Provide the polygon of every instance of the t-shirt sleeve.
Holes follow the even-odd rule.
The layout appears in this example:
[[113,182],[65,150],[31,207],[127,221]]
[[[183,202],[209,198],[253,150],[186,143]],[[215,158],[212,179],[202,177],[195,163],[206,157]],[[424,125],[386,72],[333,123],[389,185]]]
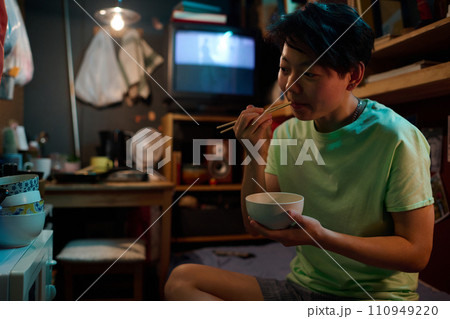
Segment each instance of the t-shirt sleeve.
[[396,146],[392,157],[390,170],[387,183],[385,202],[387,212],[398,212],[411,210],[423,207],[431,204],[434,202],[432,194],[430,175],[430,156],[429,154],[430,148],[424,136],[416,128],[401,136]]

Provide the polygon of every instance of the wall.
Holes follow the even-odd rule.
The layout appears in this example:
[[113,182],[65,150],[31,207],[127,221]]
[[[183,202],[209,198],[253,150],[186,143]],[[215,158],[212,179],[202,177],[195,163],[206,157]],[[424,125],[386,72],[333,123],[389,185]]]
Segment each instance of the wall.
[[[26,24],[35,65],[35,74],[33,80],[25,87],[24,106],[24,123],[30,138],[35,138],[40,131],[45,130],[49,135],[49,141],[45,148],[45,155],[55,152],[73,154],[74,150],[67,69],[63,5],[63,0],[53,0],[41,1],[25,0]],[[168,97],[155,83],[151,83],[152,95],[152,103],[148,106],[144,102],[130,108],[124,104],[102,109],[96,109],[77,100],[78,115],[82,161],[86,166],[90,156],[95,155],[95,148],[101,144],[97,131],[119,129],[134,131],[147,126],[158,127],[162,116],[167,111],[163,101]],[[156,17],[164,24],[168,23],[172,8],[180,0],[128,0],[123,2],[124,6],[138,11],[143,18],[135,26],[144,30],[144,39],[159,53],[165,56],[164,33],[152,27],[152,18]],[[82,61],[83,55],[93,36],[93,28],[96,24],[86,15],[74,1],[68,0],[69,6],[74,71],[76,75]],[[103,0],[94,1],[80,0],[76,1],[91,14],[101,8],[113,6],[115,2]],[[203,2],[221,6],[226,14],[237,6],[232,3],[241,1],[216,1],[210,0]],[[160,67],[151,75],[164,86],[165,76],[164,67]],[[156,113],[156,121],[147,121],[147,113],[151,110]],[[135,124],[135,115],[140,115],[144,120]]]
[[[23,104],[24,95],[24,91],[22,87],[16,86],[14,92],[14,96],[13,100],[0,100],[0,128],[2,129],[9,126],[9,120],[15,120],[18,124],[23,125],[24,121],[23,119],[24,115]],[[0,145],[3,145],[3,138],[1,133],[0,136]]]

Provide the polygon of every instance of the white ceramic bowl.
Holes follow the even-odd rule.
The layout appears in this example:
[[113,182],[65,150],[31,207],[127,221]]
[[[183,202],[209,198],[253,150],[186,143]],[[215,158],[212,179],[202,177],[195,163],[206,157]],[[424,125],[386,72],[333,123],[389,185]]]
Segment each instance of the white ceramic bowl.
[[304,197],[298,194],[282,192],[265,192],[263,193],[257,193],[249,195],[245,198],[247,211],[248,215],[257,222],[270,229],[283,229],[288,227],[294,223],[290,217],[285,213],[290,210],[293,210],[302,214],[304,202]]
[[5,248],[12,248],[25,246],[31,243],[40,233],[44,227],[45,217],[45,212],[40,213],[25,215],[0,215],[0,247]]
[[2,207],[6,207],[24,205],[32,203],[39,202],[41,199],[40,192],[38,191],[28,191],[30,192],[25,192],[13,195],[7,196],[6,197],[0,204]]
[[8,192],[8,196],[31,191],[35,191],[39,190],[39,179],[38,175],[30,174],[25,174],[21,175],[14,175],[10,176],[0,177],[0,188],[7,189],[9,193]]

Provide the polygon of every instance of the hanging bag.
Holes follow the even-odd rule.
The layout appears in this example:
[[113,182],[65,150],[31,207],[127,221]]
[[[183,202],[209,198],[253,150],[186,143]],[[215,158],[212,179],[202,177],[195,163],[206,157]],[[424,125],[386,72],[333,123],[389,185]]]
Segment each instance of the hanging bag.
[[124,94],[127,90],[127,86],[124,79],[117,60],[112,40],[104,32],[100,31],[94,36],[86,52],[79,71],[75,81],[75,90],[77,98],[96,107],[102,107],[121,102]]
[[22,86],[30,82],[33,77],[34,71],[34,67],[31,49],[25,25],[18,5],[16,0],[5,0],[8,16],[8,27],[9,29],[6,40],[13,41],[15,42],[8,56],[5,51],[4,71],[10,71],[10,75],[14,77],[14,84]]

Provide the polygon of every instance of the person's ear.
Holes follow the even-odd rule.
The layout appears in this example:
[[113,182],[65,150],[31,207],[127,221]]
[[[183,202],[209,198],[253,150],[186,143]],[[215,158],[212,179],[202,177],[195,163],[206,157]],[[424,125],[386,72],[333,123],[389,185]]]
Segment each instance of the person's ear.
[[360,62],[359,62],[358,66],[350,71],[350,78],[349,82],[347,86],[347,90],[351,91],[357,87],[362,80],[364,75],[365,67],[364,63]]

